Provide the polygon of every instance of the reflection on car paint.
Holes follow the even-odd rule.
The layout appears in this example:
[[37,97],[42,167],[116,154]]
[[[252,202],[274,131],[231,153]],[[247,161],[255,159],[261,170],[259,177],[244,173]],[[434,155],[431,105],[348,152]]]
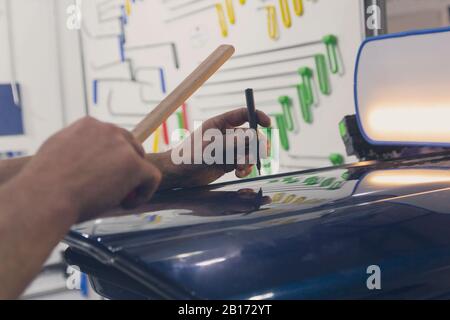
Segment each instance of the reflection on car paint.
[[[138,260],[144,274],[164,276],[180,292],[186,289],[197,298],[216,299],[251,298],[258,297],[298,299],[305,298],[417,298],[450,297],[450,234],[447,229],[450,222],[450,155],[396,161],[359,164],[344,167],[289,174],[235,183],[222,184],[188,190],[178,190],[157,195],[151,203],[137,210],[111,213],[108,217],[74,227],[69,238],[79,234],[116,255],[126,254],[133,268],[141,268],[132,261]],[[365,286],[367,265],[378,264],[383,272],[383,291],[370,293]],[[265,197],[258,211],[254,209],[260,187]]]

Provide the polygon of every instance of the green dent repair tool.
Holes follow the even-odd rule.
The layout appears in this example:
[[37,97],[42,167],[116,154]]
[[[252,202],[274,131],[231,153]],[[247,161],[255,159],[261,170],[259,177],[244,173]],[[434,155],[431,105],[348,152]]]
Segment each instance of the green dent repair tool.
[[298,68],[298,73],[301,77],[304,85],[305,87],[305,100],[308,105],[310,105],[314,104],[314,96],[312,80],[313,74],[313,70],[308,67]]
[[328,35],[324,37],[323,38],[323,42],[326,46],[330,69],[333,74],[337,74],[339,72],[338,51],[337,47],[338,45],[338,38],[334,35]]
[[266,151],[267,157],[266,159],[262,159],[262,166],[264,170],[264,173],[271,175],[272,173],[272,150],[273,146],[272,139],[273,135],[272,134],[272,127],[268,127],[270,128],[262,128],[262,132],[266,137],[268,142],[267,145],[267,149]]
[[286,96],[280,96],[278,100],[282,107],[283,114],[285,118],[285,121],[286,129],[290,131],[294,131],[295,127],[294,121],[292,113],[292,101],[290,97]]
[[315,61],[318,79],[320,91],[325,95],[331,95],[330,82],[328,70],[326,63],[326,59],[324,55],[322,54],[318,54],[314,56],[315,60]]
[[272,145],[273,133],[272,135],[273,128],[271,127],[267,128],[262,128],[262,132],[265,136],[266,137],[268,142],[267,144],[267,148],[266,153],[268,158],[270,158],[272,156],[272,152],[273,144]]
[[179,130],[180,134],[180,138],[182,141],[185,137],[184,129],[185,129],[184,119],[182,111],[177,111],[176,114],[178,125]]
[[279,133],[281,147],[286,151],[290,151],[290,146],[288,136],[288,132],[286,126],[285,120],[285,116],[282,114],[273,114],[272,117],[274,117],[276,122]]
[[313,123],[313,119],[311,109],[311,104],[308,103],[307,100],[306,96],[308,95],[307,90],[305,86],[305,84],[298,84],[297,87],[298,96],[300,104],[302,116],[304,121],[309,124]]

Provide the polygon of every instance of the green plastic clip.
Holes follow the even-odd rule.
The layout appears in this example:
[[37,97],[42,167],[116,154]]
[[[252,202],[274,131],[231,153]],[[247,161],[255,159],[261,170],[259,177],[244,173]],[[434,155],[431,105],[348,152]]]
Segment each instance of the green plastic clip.
[[337,50],[338,42],[338,38],[334,35],[328,35],[323,38],[323,42],[326,46],[329,63],[331,72],[334,74],[338,73],[339,71],[338,54]]
[[319,55],[315,55],[315,61],[317,72],[320,90],[324,95],[330,95],[331,93],[330,83],[328,69],[326,63],[326,59],[324,55],[322,54],[317,54]]
[[294,131],[294,121],[292,113],[292,101],[290,97],[286,96],[280,96],[278,100],[282,107],[284,118],[285,116],[285,122],[287,130],[292,131]]
[[333,177],[325,179],[321,182],[320,187],[325,188],[327,188],[331,186],[336,180],[337,179]]
[[306,185],[311,186],[316,185],[320,182],[320,178],[316,176],[310,176],[312,177],[307,177],[304,181],[303,183]]
[[332,190],[337,190],[341,189],[344,184],[344,181],[337,181],[335,182],[327,189]]

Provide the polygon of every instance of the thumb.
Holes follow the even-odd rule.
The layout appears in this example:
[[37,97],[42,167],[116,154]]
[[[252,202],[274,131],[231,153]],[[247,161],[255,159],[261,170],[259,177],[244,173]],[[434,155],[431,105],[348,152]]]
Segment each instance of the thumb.
[[122,207],[126,209],[132,209],[137,207],[149,201],[158,189],[162,179],[162,175],[160,171],[152,164],[148,162],[143,158],[139,163],[140,178],[138,187],[122,202]]

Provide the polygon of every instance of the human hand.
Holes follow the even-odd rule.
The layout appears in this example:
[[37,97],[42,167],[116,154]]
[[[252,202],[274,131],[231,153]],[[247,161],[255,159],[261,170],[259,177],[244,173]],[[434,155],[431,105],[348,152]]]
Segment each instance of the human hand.
[[[164,190],[176,187],[189,187],[209,184],[220,178],[225,174],[234,171],[238,178],[243,178],[249,175],[253,168],[255,161],[249,153],[248,148],[245,148],[245,155],[239,154],[234,147],[234,157],[232,163],[220,163],[208,164],[204,162],[200,164],[195,164],[193,158],[190,164],[181,164],[177,165],[173,163],[172,158],[173,152],[177,152],[181,149],[189,149],[193,150],[192,154],[199,151],[195,149],[194,143],[195,137],[198,132],[205,132],[210,129],[215,129],[221,132],[224,148],[224,155],[230,151],[226,142],[230,137],[226,136],[227,130],[235,130],[248,121],[248,112],[246,108],[241,108],[218,116],[210,119],[203,123],[202,127],[194,133],[173,150],[160,154],[151,154],[147,155],[147,159],[158,167],[163,174],[163,180],[161,186]],[[257,111],[259,124],[263,127],[269,127],[271,123],[270,118],[263,112]],[[265,149],[269,143],[264,136],[259,135],[261,150]],[[203,141],[202,148],[199,152],[203,152],[213,141]],[[245,157],[245,161],[241,162],[239,157]],[[244,143],[248,144],[252,142],[247,140]],[[257,137],[253,134],[253,141]],[[232,137],[235,143],[240,141],[237,141]],[[232,145],[236,148],[236,143]]]
[[[155,166],[145,160],[145,154],[142,147],[129,132],[111,124],[103,123],[88,117],[77,122],[53,136],[43,145],[37,153],[11,182],[21,193],[28,192],[30,203],[37,203],[73,212],[75,221],[83,221],[93,218],[107,210],[120,205],[126,208],[133,207],[149,200],[158,187],[161,180],[161,173]],[[131,192],[135,196],[126,198]]]

